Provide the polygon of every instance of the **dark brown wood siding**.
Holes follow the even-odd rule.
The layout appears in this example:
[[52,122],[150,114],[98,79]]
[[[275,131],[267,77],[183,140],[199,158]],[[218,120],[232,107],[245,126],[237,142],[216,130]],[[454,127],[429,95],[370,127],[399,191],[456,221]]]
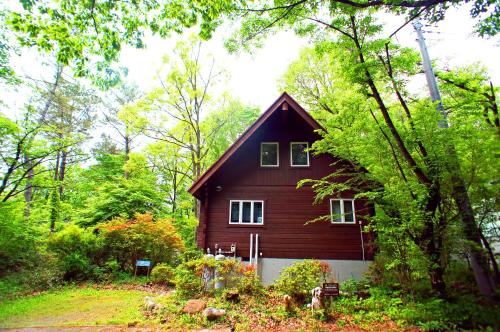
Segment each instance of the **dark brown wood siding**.
[[[310,187],[296,189],[297,181],[307,178],[319,179],[335,170],[331,164],[337,161],[328,155],[310,156],[310,167],[291,167],[290,162],[290,142],[308,142],[310,146],[319,136],[292,110],[280,110],[272,115],[231,157],[210,179],[206,186],[208,203],[202,214],[207,226],[201,223],[197,234],[198,244],[205,249],[209,248],[213,251],[216,244],[224,250],[229,250],[231,243],[236,243],[238,256],[249,257],[249,234],[259,234],[259,249],[263,257],[286,258],[351,259],[363,259],[360,224],[331,224],[328,220],[307,224],[307,222],[320,216],[330,215],[329,199],[314,205],[314,194]],[[229,200],[264,200],[264,225],[229,225]],[[260,167],[260,142],[279,142],[279,168]],[[355,200],[356,220],[362,220],[373,211],[363,200]],[[368,249],[370,236],[363,234],[365,245],[365,258],[372,259],[372,253]],[[344,192],[339,197],[346,198],[353,198],[353,192]]]

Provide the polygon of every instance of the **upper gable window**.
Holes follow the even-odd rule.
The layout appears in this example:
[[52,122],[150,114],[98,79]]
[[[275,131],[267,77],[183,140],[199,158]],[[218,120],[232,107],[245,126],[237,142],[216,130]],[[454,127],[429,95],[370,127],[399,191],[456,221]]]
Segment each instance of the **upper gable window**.
[[290,144],[290,152],[291,166],[309,166],[309,154],[308,147],[309,147],[307,142],[293,142],[291,143]]
[[260,161],[260,165],[266,167],[275,167],[279,166],[279,144],[276,142],[263,142],[262,144],[261,142]]

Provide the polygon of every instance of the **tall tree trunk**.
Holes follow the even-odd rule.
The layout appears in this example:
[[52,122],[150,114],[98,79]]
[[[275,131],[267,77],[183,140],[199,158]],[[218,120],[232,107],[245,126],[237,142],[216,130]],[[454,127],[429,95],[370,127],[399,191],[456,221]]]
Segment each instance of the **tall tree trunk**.
[[174,214],[176,213],[177,203],[176,205],[177,195],[177,162],[175,161],[172,177],[172,203],[171,201],[172,207],[172,214]]
[[[125,144],[125,167],[129,160],[130,156],[130,147],[131,139],[129,135],[127,134],[126,133],[124,138]],[[129,172],[126,166],[124,172],[124,178],[127,179],[129,178]],[[126,131],[128,130],[126,129],[125,129]]]
[[495,281],[497,284],[500,283],[500,271],[497,263],[495,257],[493,250],[490,245],[488,240],[486,238],[481,230],[479,228],[479,233],[482,241],[488,253],[493,270],[494,274]]
[[478,287],[481,293],[482,294],[488,297],[494,297],[494,288],[488,266],[487,260],[481,240],[480,232],[475,220],[473,211],[465,184],[463,180],[458,174],[458,166],[451,170],[453,173],[452,179],[453,185],[453,191],[452,195],[457,205],[459,212],[459,217],[463,225],[466,239],[469,243],[468,247],[470,253],[471,265],[476,281]]
[[58,181],[59,180],[59,176],[60,158],[60,151],[58,151],[56,155],[56,160],[54,170],[54,178],[53,176],[54,181]]
[[43,109],[42,114],[42,121],[44,121],[47,113],[52,103],[53,98],[56,92],[60,82],[61,76],[62,78],[63,69],[64,67],[57,63],[56,68],[55,79],[46,102]]
[[67,158],[68,152],[65,150],[63,150],[61,154],[61,157],[59,174],[58,178],[59,182],[59,194],[61,199],[63,195],[64,185],[63,185],[65,177],[65,173],[67,164]]
[[25,203],[24,216],[25,220],[29,220],[31,206],[33,189],[32,184],[33,179],[34,175],[34,171],[32,168],[33,165],[27,153],[24,155],[26,166],[29,170],[26,179],[25,191],[24,193]]
[[59,219],[60,205],[59,195],[58,190],[54,188],[51,195],[50,216],[50,232],[53,233],[55,232],[55,228],[56,224]]

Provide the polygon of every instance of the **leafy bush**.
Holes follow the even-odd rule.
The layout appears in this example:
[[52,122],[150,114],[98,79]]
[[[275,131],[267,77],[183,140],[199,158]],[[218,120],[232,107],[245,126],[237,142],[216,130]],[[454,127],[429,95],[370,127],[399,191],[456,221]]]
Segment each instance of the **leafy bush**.
[[55,254],[58,259],[60,268],[64,273],[64,280],[82,280],[93,276],[94,268],[96,268],[99,261],[103,254],[102,249],[102,245],[97,236],[89,230],[85,230],[75,225],[69,225],[62,230],[50,236],[48,243],[48,249]]
[[263,292],[263,287],[261,282],[256,272],[254,267],[250,265],[244,266],[244,270],[240,278],[238,285],[237,284],[239,293],[255,295]]
[[158,284],[166,285],[170,285],[173,283],[174,275],[175,277],[175,272],[173,268],[167,264],[163,263],[159,263],[161,264],[158,264],[152,269],[150,277],[151,281]]
[[500,320],[497,313],[500,308],[496,305],[487,306],[476,303],[473,297],[466,296],[458,299],[452,303],[436,298],[425,299],[418,302],[410,302],[403,308],[392,315],[394,319],[402,320],[407,325],[415,325],[420,327],[424,330],[441,331],[449,330],[466,329],[481,330],[488,326],[492,327],[497,331],[500,327]]
[[57,287],[63,284],[63,273],[60,269],[56,258],[50,255],[45,255],[41,258],[44,262],[32,268],[18,270],[14,272],[3,276],[0,280],[0,302],[8,298],[12,298],[38,291],[42,291]]
[[0,267],[0,276],[5,274],[14,270],[20,269],[24,267],[31,268],[37,265],[40,257],[40,253],[37,249],[37,233],[30,223],[23,220],[23,212],[22,205],[11,203],[0,203],[0,260],[2,263]]
[[183,243],[171,221],[167,219],[153,221],[153,216],[150,214],[141,214],[130,220],[126,220],[122,218],[117,218],[108,223],[100,225],[98,229],[101,233],[103,240],[103,246],[107,254],[109,259],[114,259],[118,261],[122,270],[127,271],[132,271],[136,260],[143,259],[148,259],[155,263],[172,263],[179,255],[184,248]]
[[241,293],[254,294],[259,293],[262,289],[260,281],[253,268],[248,267],[242,263],[233,259],[216,260],[212,257],[204,257],[183,263],[177,266],[175,280],[176,290],[184,296],[194,296],[216,292],[215,285],[218,282],[222,283],[225,289],[229,288],[236,289]]
[[311,289],[320,286],[322,280],[326,279],[324,276],[327,271],[325,271],[320,261],[316,260],[303,260],[283,269],[279,277],[273,285],[275,290],[281,293],[290,295],[293,298],[300,303],[304,302],[309,298]]
[[424,299],[405,297],[404,293],[378,287],[370,287],[370,297],[366,299],[360,299],[356,297],[341,296],[332,302],[331,310],[343,316],[350,316],[350,321],[356,321],[361,328],[368,328],[377,322],[382,322],[390,319],[402,326],[417,326],[423,330],[436,331],[467,329],[481,330],[489,326],[495,330],[500,329],[500,317],[496,314],[500,309],[499,304],[490,304],[478,303],[474,297],[468,296],[457,298],[450,302],[433,297]]
[[190,297],[198,295],[199,296],[203,294],[206,289],[202,279],[202,270],[200,271],[198,265],[191,262],[185,262],[176,267],[174,281],[176,288],[176,293],[183,297]]

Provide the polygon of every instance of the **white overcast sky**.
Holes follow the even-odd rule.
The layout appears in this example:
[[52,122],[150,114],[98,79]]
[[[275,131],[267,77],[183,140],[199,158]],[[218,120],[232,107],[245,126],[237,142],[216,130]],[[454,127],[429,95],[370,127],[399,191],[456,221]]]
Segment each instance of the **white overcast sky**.
[[[300,49],[307,45],[307,40],[298,38],[292,31],[282,32],[268,38],[263,48],[256,50],[253,55],[245,54],[231,55],[223,48],[223,41],[229,31],[218,31],[213,39],[206,44],[205,48],[216,57],[216,61],[228,71],[230,77],[228,88],[232,95],[240,98],[243,102],[260,106],[261,110],[266,109],[277,97],[282,91],[278,91],[277,82],[286,70],[289,64],[298,57]],[[500,46],[499,39],[486,39],[478,37],[472,34],[474,22],[469,15],[468,10],[465,6],[458,10],[452,9],[447,12],[446,19],[437,26],[424,27],[425,35],[429,52],[433,60],[438,60],[438,67],[464,65],[480,61],[487,67],[493,81],[496,85],[500,85]],[[157,38],[147,38],[147,49],[139,50],[128,47],[122,52],[121,63],[129,68],[129,78],[138,83],[141,88],[145,89],[158,84],[155,78],[155,74],[161,63],[162,55],[168,52],[175,44],[172,40],[168,41]],[[417,49],[416,35],[411,24],[407,24],[394,38],[395,42]],[[385,33],[389,35],[404,23],[404,18],[385,14],[380,16],[383,21]]]
[[[245,103],[259,106],[263,111],[280,95],[276,83],[291,62],[298,57],[300,49],[307,45],[307,40],[298,38],[291,31],[279,33],[268,38],[263,48],[256,50],[253,55],[245,54],[231,55],[223,48],[223,40],[230,33],[229,29],[220,29],[210,41],[204,46],[204,50],[214,55],[219,66],[226,68],[229,78],[226,88],[234,97],[238,97]],[[438,67],[464,65],[480,61],[487,67],[493,81],[496,85],[500,85],[500,46],[499,39],[483,39],[472,34],[474,21],[469,17],[468,6],[462,6],[460,10],[450,9],[446,15],[446,19],[437,26],[424,28],[429,53],[433,60],[438,60]],[[129,80],[135,82],[144,91],[158,84],[156,73],[161,64],[163,55],[170,51],[180,37],[173,36],[170,40],[163,40],[158,37],[146,38],[147,49],[135,49],[127,46],[122,50],[120,64],[129,69]],[[35,55],[33,51],[23,51],[22,56],[13,58],[12,63],[20,74],[37,72],[46,79],[50,79],[53,74],[51,69],[39,65],[40,58]],[[25,91],[3,91],[3,100],[10,106],[2,109],[11,116],[24,104],[29,96]],[[413,27],[409,24],[394,37],[395,41],[403,45],[417,49]],[[404,23],[404,18],[383,14],[380,18],[387,36]]]

